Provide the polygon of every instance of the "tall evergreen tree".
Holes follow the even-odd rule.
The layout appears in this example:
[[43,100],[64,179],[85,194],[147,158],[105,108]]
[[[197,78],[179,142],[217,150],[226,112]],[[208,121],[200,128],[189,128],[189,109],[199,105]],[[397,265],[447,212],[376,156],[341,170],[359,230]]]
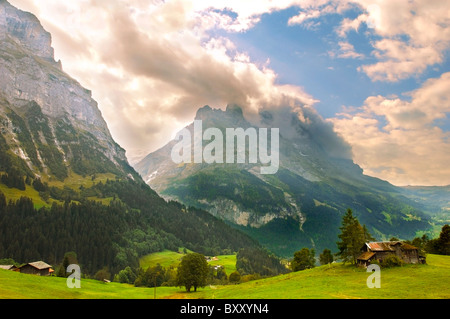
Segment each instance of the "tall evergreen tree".
[[439,253],[445,255],[450,255],[450,226],[447,224],[442,227],[442,229],[439,238],[437,239],[438,249],[439,249]]
[[364,244],[366,242],[372,237],[365,228],[361,226],[357,218],[353,215],[353,211],[349,208],[346,213],[342,219],[342,225],[340,228],[341,232],[338,236],[340,240],[337,244],[339,251],[337,254],[344,262],[350,262],[356,264],[357,259]]

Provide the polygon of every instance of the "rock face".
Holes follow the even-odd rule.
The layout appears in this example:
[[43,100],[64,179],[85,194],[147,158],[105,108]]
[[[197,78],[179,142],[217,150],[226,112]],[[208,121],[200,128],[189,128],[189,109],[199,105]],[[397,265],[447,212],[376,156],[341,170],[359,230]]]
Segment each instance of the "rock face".
[[20,44],[20,46],[29,51],[34,53],[34,55],[53,62],[54,56],[54,51],[51,45],[51,35],[43,29],[38,19],[33,14],[18,10],[12,6],[5,0],[0,0],[0,39],[5,41],[6,37],[11,37]]
[[[26,160],[29,167],[34,171],[42,172],[41,167],[48,167],[48,152],[43,151],[44,146],[53,146],[53,153],[57,150],[65,160],[68,167],[73,162],[77,163],[80,173],[89,173],[88,170],[97,160],[108,161],[119,171],[126,172],[128,165],[124,150],[115,143],[103,118],[96,102],[92,97],[90,91],[84,88],[62,70],[61,63],[54,60],[54,51],[51,45],[51,35],[46,31],[34,15],[17,9],[4,0],[0,0],[0,117],[3,123],[2,130],[14,152]],[[45,122],[49,130],[46,135],[42,130],[40,136],[35,134],[30,126],[36,118]],[[16,133],[29,130],[34,147],[25,147],[25,137]],[[34,118],[30,117],[30,105],[33,105],[33,114]],[[17,117],[22,118],[24,127],[18,122]],[[83,145],[76,148],[71,145]],[[95,159],[99,155],[102,159]]]

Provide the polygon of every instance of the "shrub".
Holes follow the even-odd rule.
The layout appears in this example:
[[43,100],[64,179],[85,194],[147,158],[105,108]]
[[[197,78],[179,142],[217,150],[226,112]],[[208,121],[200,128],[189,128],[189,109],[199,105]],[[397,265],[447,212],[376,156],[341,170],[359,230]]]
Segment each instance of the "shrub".
[[403,262],[400,258],[394,255],[388,257],[381,262],[381,267],[385,268],[389,268],[393,267],[402,266]]
[[230,283],[234,283],[234,284],[238,283],[241,279],[241,276],[239,272],[238,271],[234,271],[236,272],[231,273],[229,277],[229,279]]

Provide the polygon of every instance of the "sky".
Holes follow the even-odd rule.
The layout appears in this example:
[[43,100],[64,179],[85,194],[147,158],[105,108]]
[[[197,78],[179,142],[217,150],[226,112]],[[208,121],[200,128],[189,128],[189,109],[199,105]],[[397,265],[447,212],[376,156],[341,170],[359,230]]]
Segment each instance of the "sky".
[[224,109],[228,103],[238,103],[248,117],[254,116],[260,109],[286,107],[313,112],[325,123],[332,125],[335,133],[351,146],[353,161],[363,168],[365,174],[384,179],[396,185],[450,185],[450,179],[450,33],[450,3],[446,0],[260,0],[256,1],[236,0],[77,0],[69,1],[47,0],[8,0],[12,5],[35,14],[52,37],[56,60],[60,59],[64,70],[92,92],[115,140],[126,149],[131,164],[170,141],[177,131],[193,121],[197,109],[205,105]]

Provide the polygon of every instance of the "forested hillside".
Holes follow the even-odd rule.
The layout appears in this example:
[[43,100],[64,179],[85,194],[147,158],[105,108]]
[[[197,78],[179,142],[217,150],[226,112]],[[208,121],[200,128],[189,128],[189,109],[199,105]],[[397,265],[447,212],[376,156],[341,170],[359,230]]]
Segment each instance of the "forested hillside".
[[[225,252],[235,252],[244,247],[258,247],[256,242],[204,211],[192,208],[187,208],[175,202],[167,203],[142,182],[127,181],[108,181],[104,183],[98,183],[71,199],[69,194],[63,204],[55,202],[50,206],[36,209],[31,199],[23,197],[15,201],[7,201],[4,194],[0,192],[0,258],[11,258],[18,262],[28,262],[42,259],[52,264],[60,264],[65,253],[72,251],[76,253],[84,273],[93,274],[106,266],[113,275],[127,266],[138,267],[140,256],[166,249],[177,250],[180,245],[207,255],[216,255]],[[83,194],[95,193],[99,198],[113,198],[107,206],[99,201],[88,200]]]

